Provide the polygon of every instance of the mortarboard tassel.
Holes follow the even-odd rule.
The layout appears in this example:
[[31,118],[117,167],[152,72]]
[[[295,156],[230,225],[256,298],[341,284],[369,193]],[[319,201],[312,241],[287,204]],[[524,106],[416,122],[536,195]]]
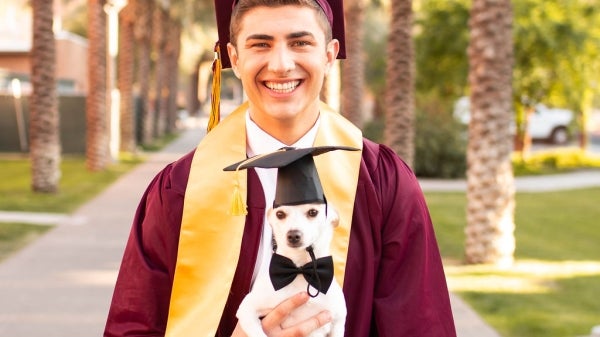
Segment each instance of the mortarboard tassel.
[[211,110],[207,128],[207,132],[209,132],[219,123],[220,119],[220,102],[221,80],[221,72],[222,68],[220,50],[219,43],[217,42],[214,49],[215,53],[215,58],[212,65],[213,78],[212,82],[211,99]]
[[234,188],[233,193],[230,212],[233,215],[237,216],[242,215],[246,215],[248,212],[245,204],[241,195],[240,188],[238,173],[239,167],[235,172]]
[[291,148],[282,148],[272,153],[267,153],[255,156],[247,159],[239,163],[235,168],[234,187],[231,203],[230,214],[235,216],[248,214],[247,207],[244,201],[240,191],[239,175],[239,171],[242,166],[247,165],[252,162],[256,160],[260,159],[266,156],[271,156],[275,153],[280,152],[285,152]]

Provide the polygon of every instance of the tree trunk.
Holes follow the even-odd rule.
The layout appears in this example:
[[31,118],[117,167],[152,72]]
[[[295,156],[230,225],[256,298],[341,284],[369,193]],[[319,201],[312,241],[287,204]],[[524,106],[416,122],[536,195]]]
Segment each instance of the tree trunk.
[[100,171],[105,169],[108,165],[110,161],[109,134],[107,110],[107,98],[106,94],[107,86],[107,71],[106,67],[107,57],[106,35],[107,21],[104,9],[105,0],[88,0],[88,70],[89,90],[86,102],[86,167],[92,171]]
[[158,4],[155,8],[153,20],[153,49],[157,56],[155,62],[155,70],[154,91],[151,99],[152,109],[154,109],[154,136],[161,137],[165,132],[166,110],[165,98],[168,94],[167,71],[168,71],[165,47],[167,38],[166,34],[169,26],[168,21],[168,13]]
[[120,92],[120,116],[121,120],[120,129],[120,140],[121,138],[120,151],[132,152],[136,152],[136,139],[135,135],[136,125],[136,120],[134,114],[133,90],[135,57],[135,46],[134,27],[136,16],[136,0],[129,0],[127,5],[120,11],[120,32],[119,36],[120,38],[118,60],[118,85]]
[[176,128],[177,112],[178,80],[179,82],[179,59],[181,47],[181,36],[182,28],[180,23],[175,20],[171,19],[168,42],[167,52],[168,66],[167,74],[169,75],[168,82],[168,88],[167,113],[167,119],[166,124],[167,132],[170,133],[175,132]]
[[346,39],[345,45],[347,53],[347,59],[342,62],[341,78],[342,86],[342,92],[341,113],[358,127],[362,129],[363,123],[363,115],[365,82],[363,49],[365,12],[366,8],[365,0],[347,0],[345,4],[346,36],[351,36],[352,38]]
[[138,17],[135,28],[135,35],[137,44],[138,74],[139,95],[140,107],[140,124],[141,131],[140,142],[145,145],[151,144],[154,138],[153,131],[153,111],[150,107],[150,84],[151,62],[151,43],[152,17],[154,2],[151,0],[136,0]]
[[33,0],[31,3],[33,11],[33,30],[31,68],[31,79],[33,89],[30,102],[30,152],[32,179],[31,185],[34,192],[55,193],[58,189],[60,174],[61,146],[60,142],[59,117],[57,98],[55,72],[55,42],[53,30],[53,6],[51,1],[41,0]]
[[471,89],[471,115],[467,159],[467,200],[466,257],[467,263],[488,263],[505,266],[512,264],[515,247],[514,232],[514,222],[515,192],[511,161],[512,139],[510,133],[510,122],[512,110],[512,71],[513,55],[512,32],[512,10],[510,0],[474,0],[470,16],[470,39],[468,51],[470,64],[469,73],[469,81]]
[[407,0],[391,1],[392,14],[387,51],[385,102],[385,114],[384,143],[390,146],[409,166],[413,166],[414,150],[414,57],[412,34],[412,0]]

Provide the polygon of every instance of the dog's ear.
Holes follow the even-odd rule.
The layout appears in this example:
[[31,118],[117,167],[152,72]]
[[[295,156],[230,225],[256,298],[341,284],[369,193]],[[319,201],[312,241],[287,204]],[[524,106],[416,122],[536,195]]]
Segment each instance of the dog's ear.
[[328,220],[331,224],[333,228],[337,227],[339,224],[339,216],[337,212],[333,209],[331,207],[328,211],[328,215],[327,216]]

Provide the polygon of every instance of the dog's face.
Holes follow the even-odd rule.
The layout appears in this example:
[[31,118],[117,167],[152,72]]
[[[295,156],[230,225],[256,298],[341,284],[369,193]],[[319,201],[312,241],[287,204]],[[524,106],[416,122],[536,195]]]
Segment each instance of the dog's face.
[[326,204],[302,204],[298,205],[290,206],[285,205],[270,209],[267,214],[268,223],[272,226],[274,236],[278,246],[286,246],[292,248],[304,249],[314,244],[323,235],[324,231],[329,231],[338,224],[338,217],[336,212],[331,208],[326,212]]

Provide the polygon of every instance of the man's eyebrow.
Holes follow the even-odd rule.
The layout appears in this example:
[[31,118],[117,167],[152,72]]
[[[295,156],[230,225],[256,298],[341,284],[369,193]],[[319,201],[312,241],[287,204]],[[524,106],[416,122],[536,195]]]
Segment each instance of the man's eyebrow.
[[250,35],[245,39],[248,40],[274,40],[274,37],[270,35],[264,34],[252,34],[254,35]]
[[288,40],[289,39],[292,39],[306,37],[306,36],[313,37],[313,35],[311,32],[307,31],[301,31],[297,32],[294,32],[287,35]]

